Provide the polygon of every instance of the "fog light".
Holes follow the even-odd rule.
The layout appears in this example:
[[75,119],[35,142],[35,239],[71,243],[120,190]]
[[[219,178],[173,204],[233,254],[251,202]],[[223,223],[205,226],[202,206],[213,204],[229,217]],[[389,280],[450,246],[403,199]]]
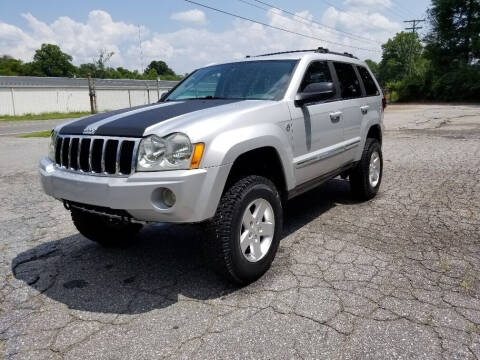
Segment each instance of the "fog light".
[[161,195],[162,202],[168,207],[170,208],[171,207],[175,204],[176,200],[176,196],[175,195],[170,189],[164,188]]

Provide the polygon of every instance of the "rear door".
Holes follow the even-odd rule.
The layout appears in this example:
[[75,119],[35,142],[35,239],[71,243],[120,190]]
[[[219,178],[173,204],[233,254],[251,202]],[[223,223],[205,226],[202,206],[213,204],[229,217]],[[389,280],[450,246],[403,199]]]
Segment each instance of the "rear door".
[[349,162],[353,161],[359,144],[361,139],[361,125],[363,117],[362,112],[362,107],[364,105],[363,93],[361,83],[354,65],[348,63],[338,62],[334,62],[335,75],[340,89],[340,105],[343,118],[343,133],[344,145],[343,162]]
[[[336,100],[338,93],[338,88],[336,96],[330,100],[306,104],[301,107],[290,104],[290,109],[293,121],[293,136],[295,171],[297,184],[301,184],[338,168],[343,156],[341,152],[343,137],[342,117],[340,111],[341,107]],[[308,65],[298,92],[302,92],[310,83],[333,82],[331,65],[326,61],[313,61]]]
[[[357,70],[362,82],[365,96],[362,100],[361,108],[362,114],[362,124],[367,125],[373,123],[377,123],[381,120],[383,111],[382,98],[380,90],[371,73],[366,67],[357,65]],[[362,126],[363,131],[367,131],[368,126]]]

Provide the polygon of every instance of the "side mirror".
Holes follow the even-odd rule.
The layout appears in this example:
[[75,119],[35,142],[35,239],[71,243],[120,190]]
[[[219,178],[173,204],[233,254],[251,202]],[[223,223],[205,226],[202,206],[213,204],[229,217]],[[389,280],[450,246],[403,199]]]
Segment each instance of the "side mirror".
[[168,92],[166,92],[161,95],[159,100],[157,101],[160,102],[164,102],[165,98],[166,99]]
[[306,86],[303,92],[297,94],[295,100],[295,105],[300,107],[308,103],[322,101],[332,98],[335,94],[335,88],[333,82],[322,82],[318,83],[313,83]]

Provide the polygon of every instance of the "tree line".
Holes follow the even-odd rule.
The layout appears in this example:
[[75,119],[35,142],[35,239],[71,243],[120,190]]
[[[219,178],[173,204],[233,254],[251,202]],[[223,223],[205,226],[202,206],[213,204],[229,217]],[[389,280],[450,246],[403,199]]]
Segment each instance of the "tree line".
[[136,70],[131,71],[122,67],[113,68],[107,66],[110,59],[115,53],[101,50],[95,60],[90,63],[86,63],[76,66],[72,63],[72,56],[62,51],[59,46],[52,44],[42,44],[40,49],[36,50],[32,61],[26,63],[7,55],[0,56],[0,75],[19,76],[62,77],[81,77],[85,78],[90,76],[97,78],[120,79],[148,79],[155,80],[159,75],[162,80],[179,80],[184,77],[176,74],[164,61],[151,61],[143,73]]
[[432,100],[443,101],[480,101],[480,0],[432,0],[432,5],[428,12],[429,31],[425,37],[421,38],[415,33],[402,32],[382,45],[383,55],[379,64],[367,59],[368,64],[379,80],[381,84],[393,100],[404,101]]

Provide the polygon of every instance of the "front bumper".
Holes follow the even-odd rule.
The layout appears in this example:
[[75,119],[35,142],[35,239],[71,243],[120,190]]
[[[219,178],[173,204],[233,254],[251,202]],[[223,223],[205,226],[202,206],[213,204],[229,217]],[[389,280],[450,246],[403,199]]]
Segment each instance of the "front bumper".
[[[207,169],[185,170],[154,172],[137,172],[128,177],[115,177],[97,176],[71,172],[57,168],[49,158],[43,158],[40,163],[39,170],[44,191],[49,195],[57,199],[127,211],[134,218],[141,221],[156,222],[190,223],[203,221],[214,216],[229,170],[229,166],[212,167]],[[173,191],[176,197],[176,203],[170,208],[162,206],[158,200],[161,187]]]

